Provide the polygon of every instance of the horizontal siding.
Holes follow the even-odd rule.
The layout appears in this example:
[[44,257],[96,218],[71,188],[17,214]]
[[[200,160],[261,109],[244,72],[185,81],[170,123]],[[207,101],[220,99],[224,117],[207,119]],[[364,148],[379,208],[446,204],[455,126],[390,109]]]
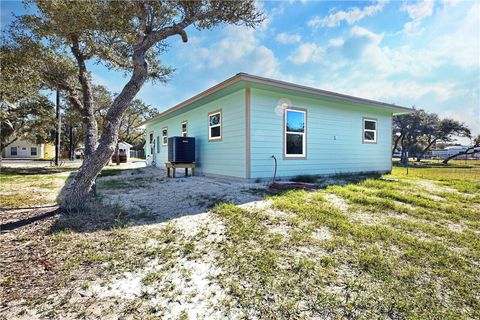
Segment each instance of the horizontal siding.
[[[258,89],[251,89],[251,178],[264,178],[273,176],[274,162],[271,156],[275,155],[278,161],[277,176],[293,176],[305,174],[328,174],[373,171],[385,171],[391,169],[391,113],[387,111],[371,111],[366,107],[349,104],[337,103],[319,99],[306,99],[295,96],[282,95]],[[283,159],[283,115],[275,109],[280,98],[288,98],[295,107],[307,109],[307,159]],[[377,138],[377,144],[362,144],[362,122],[363,117],[370,117],[378,119]]]
[[[245,90],[240,90],[236,92],[209,103],[190,111],[166,120],[158,122],[148,125],[146,130],[147,144],[150,131],[154,130],[154,137],[161,136],[161,129],[168,125],[168,132],[169,136],[181,136],[181,122],[187,120],[188,122],[188,136],[196,138],[196,156],[198,172],[206,174],[213,174],[245,178],[246,174],[245,169],[246,160],[245,155]],[[208,142],[208,113],[222,108],[222,141]],[[160,146],[160,152],[155,154],[159,166],[163,168],[165,163],[168,159],[168,146]]]

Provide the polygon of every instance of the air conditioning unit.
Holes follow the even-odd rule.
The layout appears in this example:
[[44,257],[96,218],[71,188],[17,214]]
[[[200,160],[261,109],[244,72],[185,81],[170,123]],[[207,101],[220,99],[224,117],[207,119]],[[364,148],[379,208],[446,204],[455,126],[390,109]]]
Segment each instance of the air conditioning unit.
[[181,137],[177,136],[168,138],[168,161],[172,163],[190,163],[195,162],[195,137]]

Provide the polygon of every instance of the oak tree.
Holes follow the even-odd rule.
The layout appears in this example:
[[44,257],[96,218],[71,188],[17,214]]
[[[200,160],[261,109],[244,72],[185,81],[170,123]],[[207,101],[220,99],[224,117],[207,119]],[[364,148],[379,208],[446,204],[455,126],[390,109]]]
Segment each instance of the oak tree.
[[131,102],[147,80],[167,81],[173,69],[162,65],[158,58],[166,48],[166,39],[179,35],[184,43],[188,41],[187,28],[208,29],[223,23],[244,25],[254,27],[263,20],[263,14],[257,8],[254,0],[230,1],[226,0],[208,1],[160,1],[147,0],[113,1],[106,0],[88,1],[35,0],[27,3],[37,5],[35,13],[19,17],[15,27],[34,38],[37,42],[59,51],[69,52],[75,59],[83,97],[83,107],[87,110],[90,120],[94,119],[91,75],[87,68],[87,61],[93,59],[110,69],[124,71],[128,76],[128,81],[113,101],[105,116],[106,123],[96,149],[84,162],[66,192],[61,205],[63,209],[79,208],[83,205],[97,175],[108,162],[116,146],[122,117]]

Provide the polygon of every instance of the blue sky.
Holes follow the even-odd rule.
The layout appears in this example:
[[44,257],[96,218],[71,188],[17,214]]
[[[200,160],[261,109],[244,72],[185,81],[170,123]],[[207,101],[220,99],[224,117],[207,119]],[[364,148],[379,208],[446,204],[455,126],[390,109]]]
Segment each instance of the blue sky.
[[[211,86],[239,72],[244,72],[396,104],[421,108],[466,122],[476,134],[480,132],[480,1],[362,1],[358,2],[310,1],[258,2],[267,14],[267,20],[255,30],[244,27],[220,26],[212,30],[197,31],[194,27],[188,30],[189,42],[184,45],[179,37],[171,38],[169,51],[160,58],[162,62],[176,69],[172,79],[168,84],[146,84],[137,96],[160,111],[170,107]],[[111,91],[118,92],[127,81],[121,75],[92,64],[93,77],[96,82],[107,86]],[[18,15],[24,12],[21,2],[2,2],[2,28],[10,21],[11,11]]]

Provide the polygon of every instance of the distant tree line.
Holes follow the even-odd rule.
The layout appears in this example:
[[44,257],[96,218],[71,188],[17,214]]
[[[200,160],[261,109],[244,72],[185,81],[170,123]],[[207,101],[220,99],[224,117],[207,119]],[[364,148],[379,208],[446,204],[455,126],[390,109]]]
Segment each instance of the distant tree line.
[[[393,143],[392,154],[401,149],[401,162],[405,164],[412,155],[415,155],[417,162],[421,161],[432,147],[441,143],[445,144],[453,142],[456,138],[461,137],[473,138],[470,130],[465,124],[453,119],[447,118],[441,119],[437,114],[427,112],[423,110],[416,110],[415,112],[402,115],[397,115],[393,117]],[[475,149],[480,146],[480,135],[473,139],[474,143],[473,146],[457,154],[444,159],[445,164],[450,160],[461,155],[469,155],[479,152]]]

